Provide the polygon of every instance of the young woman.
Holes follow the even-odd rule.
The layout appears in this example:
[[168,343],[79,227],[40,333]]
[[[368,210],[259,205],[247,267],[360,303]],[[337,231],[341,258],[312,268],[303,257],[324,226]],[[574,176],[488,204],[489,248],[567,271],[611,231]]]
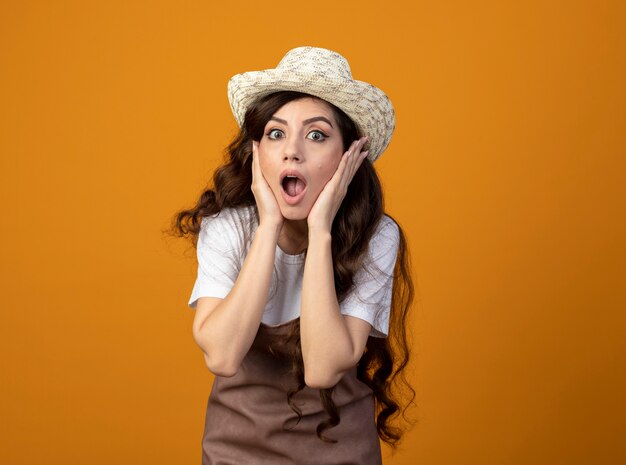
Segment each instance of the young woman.
[[403,431],[389,424],[403,409],[395,388],[408,361],[406,319],[413,295],[404,236],[398,224],[384,213],[381,187],[372,164],[388,146],[395,124],[394,110],[386,95],[372,85],[352,79],[348,63],[340,54],[322,48],[300,47],[288,52],[276,69],[238,74],[229,81],[229,101],[241,130],[229,147],[227,161],[214,173],[213,186],[202,194],[194,208],[177,213],[173,226],[177,234],[190,237],[197,248],[198,275],[188,304],[196,310],[192,332],[215,379],[209,398],[203,442],[203,464],[381,464],[379,438],[395,446]]

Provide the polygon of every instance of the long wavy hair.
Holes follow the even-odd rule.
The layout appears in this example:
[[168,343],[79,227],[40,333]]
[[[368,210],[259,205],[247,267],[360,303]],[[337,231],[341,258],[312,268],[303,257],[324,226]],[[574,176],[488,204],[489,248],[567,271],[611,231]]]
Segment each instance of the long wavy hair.
[[[403,231],[398,224],[399,236],[399,249],[393,275],[393,285],[388,338],[368,337],[365,351],[357,366],[357,378],[372,389],[375,402],[377,432],[380,438],[393,447],[397,446],[409,421],[404,413],[415,397],[415,392],[405,378],[405,371],[410,357],[409,350],[407,317],[414,295],[407,245]],[[284,91],[271,94],[260,99],[248,108],[244,122],[239,132],[226,149],[226,160],[213,174],[213,186],[204,190],[194,207],[177,212],[173,218],[169,233],[179,237],[188,237],[196,248],[202,219],[230,207],[253,207],[258,223],[258,213],[252,190],[252,140],[261,141],[266,123],[282,106],[291,101],[313,96],[298,92]],[[348,187],[347,193],[335,217],[331,230],[334,283],[338,301],[341,302],[353,287],[355,274],[364,261],[369,243],[384,212],[382,187],[371,162],[365,158]],[[296,322],[283,342],[288,347],[291,359],[291,370],[296,380],[296,387],[287,394],[287,402],[300,420],[301,412],[293,400],[294,395],[305,387],[303,362],[300,341],[300,325]],[[317,435],[324,442],[337,442],[323,435],[324,431],[339,424],[340,414],[332,399],[333,388],[320,389],[320,401],[329,418],[317,425]],[[342,136],[344,152],[360,135],[354,123],[342,110],[330,104]]]

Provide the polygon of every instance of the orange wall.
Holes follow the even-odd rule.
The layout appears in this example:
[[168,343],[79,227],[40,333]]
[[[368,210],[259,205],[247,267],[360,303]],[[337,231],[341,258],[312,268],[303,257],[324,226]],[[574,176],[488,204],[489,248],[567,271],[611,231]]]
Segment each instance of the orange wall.
[[373,83],[388,92],[397,110],[397,129],[388,150],[377,165],[384,183],[388,210],[401,221],[410,240],[419,298],[411,324],[415,337],[413,379],[417,390],[417,424],[388,464],[612,464],[625,460],[626,301],[625,30],[626,9],[622,1],[420,2],[402,8],[395,2],[268,2],[232,9],[241,2],[37,1],[3,2],[0,6],[1,304],[0,464],[197,464],[210,377],[191,335],[192,311],[185,306],[195,278],[195,257],[183,244],[160,234],[174,211],[195,201],[235,130],[226,95],[226,81],[237,72],[273,67],[288,49],[304,44],[333,48],[348,57],[355,77]]

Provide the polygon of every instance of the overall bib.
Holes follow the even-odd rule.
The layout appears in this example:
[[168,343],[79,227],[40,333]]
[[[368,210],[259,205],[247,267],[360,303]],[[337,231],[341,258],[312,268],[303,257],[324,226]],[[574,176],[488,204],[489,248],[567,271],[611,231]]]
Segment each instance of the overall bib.
[[204,465],[382,465],[380,445],[375,424],[374,399],[370,388],[356,378],[356,366],[345,374],[334,389],[332,398],[339,410],[340,424],[321,433],[327,438],[336,439],[337,443],[323,442],[316,434],[316,426],[329,417],[321,405],[319,390],[306,387],[292,398],[302,413],[301,421],[287,403],[287,393],[296,386],[296,380],[289,371],[291,363],[284,346],[276,343],[288,334],[292,325],[298,323],[298,319],[278,326],[268,326],[262,323],[251,347],[234,377],[216,377],[209,398],[202,444]]

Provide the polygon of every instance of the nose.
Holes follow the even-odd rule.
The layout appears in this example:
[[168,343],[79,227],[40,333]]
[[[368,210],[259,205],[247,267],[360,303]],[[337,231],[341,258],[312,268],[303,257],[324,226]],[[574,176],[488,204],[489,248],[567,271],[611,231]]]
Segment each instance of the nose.
[[299,162],[303,160],[302,148],[296,136],[287,138],[284,146],[283,161],[292,161]]

